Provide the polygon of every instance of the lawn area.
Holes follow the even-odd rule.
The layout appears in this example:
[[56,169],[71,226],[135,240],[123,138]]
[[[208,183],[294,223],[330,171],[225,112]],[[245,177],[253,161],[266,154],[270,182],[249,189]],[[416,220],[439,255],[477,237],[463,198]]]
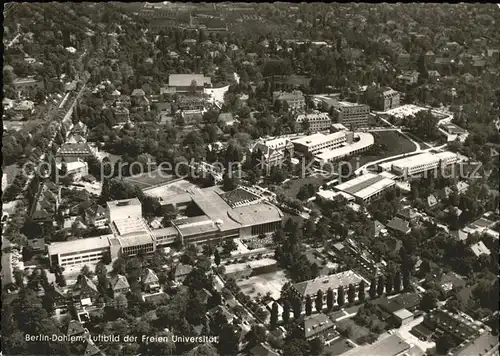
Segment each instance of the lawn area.
[[383,151],[376,155],[368,154],[352,157],[349,161],[356,169],[372,161],[373,161],[396,155],[415,151],[416,147],[413,143],[397,131],[379,131],[375,132],[372,132],[375,142],[381,144],[386,147]]
[[301,178],[289,180],[289,181],[276,188],[276,192],[277,194],[281,193],[290,198],[297,199],[297,194],[302,186],[306,184],[311,184],[316,187],[320,186],[325,182],[325,178],[321,176],[310,176],[312,177]]
[[336,322],[337,326],[337,330],[340,332],[343,330],[347,330],[347,334],[348,338],[352,340],[356,343],[360,343],[359,340],[366,337],[371,333],[369,329],[365,327],[356,324],[353,320],[348,318],[349,319],[344,319]]
[[324,347],[322,355],[340,355],[348,351],[353,348],[353,345],[346,338],[340,337],[340,338],[334,341],[330,344]]
[[175,179],[175,177],[171,175],[158,170],[154,170],[156,171],[146,172],[128,177],[124,178],[124,182],[125,181],[132,184],[137,185],[142,189],[156,186],[167,183]]

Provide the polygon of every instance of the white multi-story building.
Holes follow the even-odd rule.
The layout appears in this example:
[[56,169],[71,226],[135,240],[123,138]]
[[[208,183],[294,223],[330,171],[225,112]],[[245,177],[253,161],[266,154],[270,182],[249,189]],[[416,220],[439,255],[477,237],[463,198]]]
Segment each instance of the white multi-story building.
[[[88,165],[85,161],[78,160],[77,161],[65,163],[66,167],[66,174],[68,175],[72,175],[74,180],[79,180],[83,177],[87,175],[88,175]],[[63,167],[63,163],[59,163],[58,162],[57,167],[60,171]]]
[[314,155],[319,153],[322,151],[337,148],[343,145],[347,140],[347,136],[346,132],[336,132],[326,135],[321,133],[317,133],[300,138],[292,141],[295,150],[299,155],[303,155],[308,153]]
[[107,210],[108,220],[111,222],[116,220],[142,218],[142,207],[141,202],[136,198],[131,199],[127,199],[107,202]]
[[433,154],[428,152],[413,156],[401,159],[391,162],[392,169],[396,174],[409,176],[444,167],[456,163],[458,160],[458,156],[454,153],[446,151],[441,153]]
[[364,127],[368,126],[368,118],[370,111],[370,109],[368,105],[347,102],[343,101],[340,101],[333,104],[334,110],[333,114],[336,118],[338,122],[349,128],[352,126],[355,127]]
[[294,110],[300,110],[304,109],[306,105],[304,96],[302,92],[298,90],[295,90],[291,92],[285,92],[281,91],[273,92],[273,105],[277,101],[283,101],[287,103],[289,109]]
[[314,132],[320,131],[327,130],[331,127],[332,123],[330,116],[326,113],[319,112],[315,112],[311,114],[300,114],[295,118],[296,124],[296,131],[300,131],[303,126],[303,123],[307,121],[309,124],[309,131]]

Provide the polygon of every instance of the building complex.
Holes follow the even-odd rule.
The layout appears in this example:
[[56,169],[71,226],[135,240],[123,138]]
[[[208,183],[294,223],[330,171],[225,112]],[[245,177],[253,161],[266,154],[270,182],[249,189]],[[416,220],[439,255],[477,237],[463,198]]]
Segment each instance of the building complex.
[[364,127],[368,126],[368,118],[370,111],[369,105],[347,102],[343,101],[339,101],[333,104],[333,113],[334,117],[338,123],[340,123],[349,128],[354,127]]
[[268,203],[260,203],[232,208],[224,198],[223,194],[208,189],[204,190],[199,189],[191,194],[180,194],[176,204],[186,205],[193,204],[203,213],[198,216],[180,218],[172,221],[172,226],[159,229],[150,229],[142,216],[142,205],[138,199],[130,199],[108,202],[106,214],[111,234],[71,241],[52,243],[47,247],[51,265],[59,265],[63,267],[96,263],[107,256],[112,260],[120,256],[129,256],[152,253],[157,249],[170,245],[177,241],[186,244],[210,241],[219,241],[232,238],[257,236],[261,234],[271,233],[281,228],[283,213],[276,207]]

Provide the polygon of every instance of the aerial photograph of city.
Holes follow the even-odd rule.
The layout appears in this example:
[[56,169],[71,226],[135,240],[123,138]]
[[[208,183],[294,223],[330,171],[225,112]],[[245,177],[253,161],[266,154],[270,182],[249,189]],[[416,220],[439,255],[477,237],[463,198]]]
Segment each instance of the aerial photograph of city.
[[5,2],[3,18],[1,341],[2,356],[499,356],[500,114],[500,4],[460,3],[131,2]]

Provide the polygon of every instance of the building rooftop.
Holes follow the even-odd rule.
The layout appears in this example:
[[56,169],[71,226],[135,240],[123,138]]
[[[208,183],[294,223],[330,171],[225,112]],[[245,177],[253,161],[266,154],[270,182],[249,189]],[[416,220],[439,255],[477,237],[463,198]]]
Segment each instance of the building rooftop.
[[211,77],[206,77],[202,74],[171,74],[169,77],[169,86],[189,87],[194,80],[197,87],[202,87],[206,84],[211,85]]
[[318,278],[298,283],[294,285],[295,289],[303,296],[310,295],[314,297],[320,288],[325,294],[329,288],[337,289],[341,286],[345,287],[351,284],[355,285],[362,281],[362,277],[357,274],[353,271],[344,271],[336,274]]
[[409,232],[411,229],[408,221],[406,221],[398,217],[393,217],[395,218],[391,219],[387,225],[388,228],[401,232],[405,234]]
[[[315,156],[315,158],[321,161],[327,161],[344,157],[350,155],[354,152],[368,147],[374,144],[374,138],[372,134],[368,133],[362,133],[360,132],[355,135],[359,140],[359,141],[334,149],[327,150],[323,151]],[[341,131],[336,133],[346,133]]]
[[380,191],[395,185],[394,181],[381,175],[371,173],[367,173],[346,182],[340,184],[334,187],[334,189],[341,191],[359,198],[364,199]]
[[306,339],[314,336],[334,326],[333,322],[327,315],[323,314],[318,314],[311,316],[304,318],[304,334]]
[[237,207],[231,210],[228,210],[228,216],[233,220],[244,226],[263,224],[276,221],[277,220],[281,220],[284,216],[280,209],[275,206],[271,204],[256,204],[247,206]]
[[454,355],[457,356],[461,356],[480,355],[494,348],[499,343],[498,336],[493,335],[490,331],[484,332],[478,337],[461,349],[457,351]]
[[137,218],[133,219],[128,218],[124,219],[114,220],[113,222],[114,227],[118,236],[124,236],[135,233],[140,232],[147,232],[148,230],[147,226],[142,218]]
[[112,209],[114,207],[133,206],[138,206],[136,205],[143,206],[138,198],[133,198],[131,199],[116,200],[107,202],[107,205],[108,209]]
[[471,245],[470,247],[472,251],[476,256],[477,257],[484,254],[486,255],[490,255],[491,253],[491,252],[485,245],[482,241],[480,241],[475,244]]
[[393,356],[397,356],[410,349],[410,345],[399,337],[398,335],[392,335],[384,339],[377,341],[371,345],[361,346],[357,347],[346,352],[341,355],[345,356],[364,356],[368,355]]
[[293,140],[293,143],[299,144],[307,147],[311,146],[325,143],[329,142],[333,140],[344,138],[346,137],[346,133],[344,132],[337,132],[326,135],[321,133],[317,133],[300,138]]
[[130,286],[126,277],[122,275],[116,275],[116,276],[110,279],[110,283],[113,290],[117,290],[122,289],[129,288]]
[[54,242],[48,246],[49,255],[57,254],[72,253],[75,251],[86,251],[95,249],[104,248],[110,246],[109,238],[113,237],[113,235],[104,235],[97,237],[85,238],[76,240],[61,242]]
[[393,313],[394,315],[395,316],[403,320],[413,316],[413,313],[408,310],[403,308],[398,310]]

